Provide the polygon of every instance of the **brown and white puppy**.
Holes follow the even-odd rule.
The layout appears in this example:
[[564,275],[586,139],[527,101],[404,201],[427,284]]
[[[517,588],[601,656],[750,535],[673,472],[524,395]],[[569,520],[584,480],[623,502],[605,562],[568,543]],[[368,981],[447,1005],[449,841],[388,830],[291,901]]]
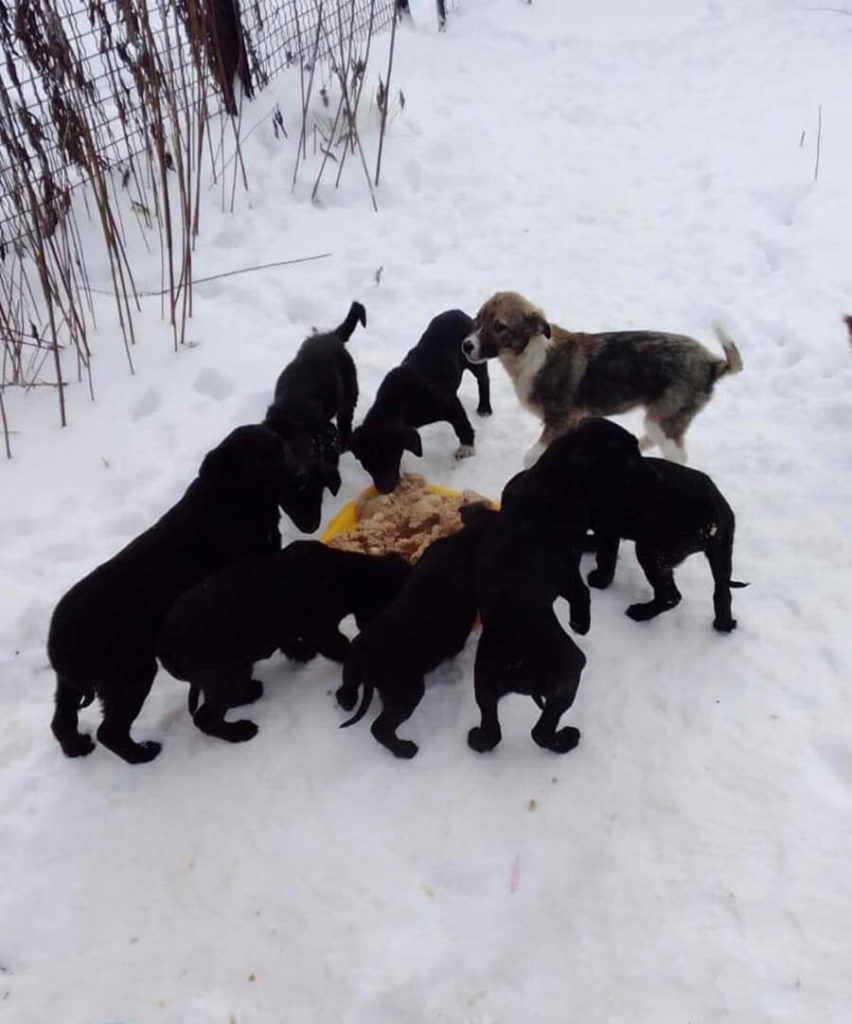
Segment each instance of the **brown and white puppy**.
[[542,419],[544,426],[540,439],[526,455],[524,465],[530,467],[553,440],[588,417],[619,414],[641,405],[645,408],[645,434],[640,443],[643,450],[657,444],[667,459],[685,463],[684,435],[692,419],[709,400],[718,377],[742,370],[742,360],[735,344],[717,326],[716,331],[726,356],[722,360],[689,336],[652,331],[625,331],[590,334],[570,332],[548,321],[542,311],[516,292],[497,292],[481,307],[461,348],[473,364],[497,357],[509,375],[522,404]]

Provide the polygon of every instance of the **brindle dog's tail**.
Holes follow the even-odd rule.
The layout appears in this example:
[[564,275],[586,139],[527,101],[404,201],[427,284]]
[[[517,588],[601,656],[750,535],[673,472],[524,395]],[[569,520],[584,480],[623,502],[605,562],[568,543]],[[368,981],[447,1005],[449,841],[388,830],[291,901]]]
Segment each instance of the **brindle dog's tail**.
[[716,323],[714,330],[725,353],[725,361],[719,360],[716,377],[720,377],[726,374],[735,374],[741,372],[743,368],[743,360],[735,343],[720,325]]
[[349,340],[356,326],[360,322],[363,327],[366,327],[366,311],[364,306],[357,301],[353,301],[346,318],[333,332],[345,343]]

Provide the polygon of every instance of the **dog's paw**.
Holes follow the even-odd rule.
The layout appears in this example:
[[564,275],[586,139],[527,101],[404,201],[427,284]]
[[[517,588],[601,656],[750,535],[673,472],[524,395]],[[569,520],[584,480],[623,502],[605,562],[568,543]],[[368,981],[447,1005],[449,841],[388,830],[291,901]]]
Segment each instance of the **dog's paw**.
[[355,706],[358,695],[358,688],[349,688],[342,685],[337,690],[335,694],[336,699],[341,708],[347,711],[351,711]]
[[161,743],[154,741],[145,741],[141,743],[135,744],[120,755],[129,763],[134,764],[146,763],[151,761],[158,756],[162,748]]
[[226,727],[220,734],[221,738],[233,743],[245,742],[251,740],[258,732],[258,726],[253,722],[249,720],[239,720],[234,722],[229,722],[223,723]]
[[467,445],[461,444],[456,450],[454,454],[455,459],[459,460],[473,456],[475,453],[474,445]]
[[638,603],[631,605],[626,609],[625,614],[635,622],[647,621],[659,614],[660,610],[652,602],[646,603]]
[[579,742],[581,734],[579,730],[573,727],[566,726],[556,732],[548,745],[549,749],[557,753],[565,753],[575,748]]
[[417,744],[412,741],[402,740],[397,740],[393,745],[388,747],[395,757],[403,759],[412,759],[417,753],[419,748]]
[[599,589],[605,589],[610,586],[613,578],[611,574],[608,574],[599,569],[594,569],[589,574],[587,578],[589,586]]
[[720,632],[730,633],[737,627],[737,622],[734,618],[725,619],[715,618],[713,624],[714,629]]
[[64,754],[68,757],[76,757],[85,756],[91,753],[95,748],[95,744],[91,737],[87,734],[78,734],[76,736],[63,740],[61,746]]
[[499,742],[500,738],[499,734],[496,738],[485,733],[483,729],[479,727],[473,727],[468,734],[467,741],[470,748],[479,753],[483,753],[492,750]]
[[490,405],[488,406],[484,406],[478,407],[476,411],[478,416],[485,417],[490,416],[494,413]]
[[585,635],[589,632],[590,626],[590,617],[587,615],[580,618],[573,618],[568,621],[573,631],[581,635]]

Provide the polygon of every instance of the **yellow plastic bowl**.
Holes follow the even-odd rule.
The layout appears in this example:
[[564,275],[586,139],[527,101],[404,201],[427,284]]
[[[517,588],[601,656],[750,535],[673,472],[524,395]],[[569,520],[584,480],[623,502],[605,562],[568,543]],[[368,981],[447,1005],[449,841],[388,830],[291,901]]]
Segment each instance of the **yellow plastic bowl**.
[[[372,485],[367,488],[356,498],[344,504],[330,522],[320,538],[321,541],[326,543],[341,533],[354,529],[358,521],[358,502],[379,495],[377,489]],[[427,482],[425,486],[428,492],[446,497],[458,498],[462,497],[462,492]],[[499,510],[499,504],[492,502],[488,503],[494,508]]]

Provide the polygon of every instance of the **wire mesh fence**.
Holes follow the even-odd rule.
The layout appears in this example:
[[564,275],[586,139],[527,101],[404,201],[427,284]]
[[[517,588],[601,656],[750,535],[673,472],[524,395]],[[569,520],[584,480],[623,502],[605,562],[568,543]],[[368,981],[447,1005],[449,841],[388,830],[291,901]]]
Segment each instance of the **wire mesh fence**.
[[128,362],[132,370],[133,321],[139,300],[125,243],[132,224],[157,233],[163,257],[163,290],[176,345],[182,342],[187,315],[191,315],[193,253],[199,225],[202,163],[214,179],[225,176],[225,136],[231,139],[230,173],[247,181],[240,148],[240,117],[240,105],[284,69],[296,64],[301,79],[303,152],[314,67],[323,62],[341,90],[337,122],[325,149],[342,145],[344,153],[360,149],[356,117],[372,37],[395,26],[396,0],[241,0],[82,0],[19,0],[14,7],[0,3],[0,331],[0,429],[10,452],[2,389],[11,385],[56,387],[63,424],[69,349],[74,356],[71,370],[92,389],[89,338],[94,310],[77,216],[80,205],[101,227]]

